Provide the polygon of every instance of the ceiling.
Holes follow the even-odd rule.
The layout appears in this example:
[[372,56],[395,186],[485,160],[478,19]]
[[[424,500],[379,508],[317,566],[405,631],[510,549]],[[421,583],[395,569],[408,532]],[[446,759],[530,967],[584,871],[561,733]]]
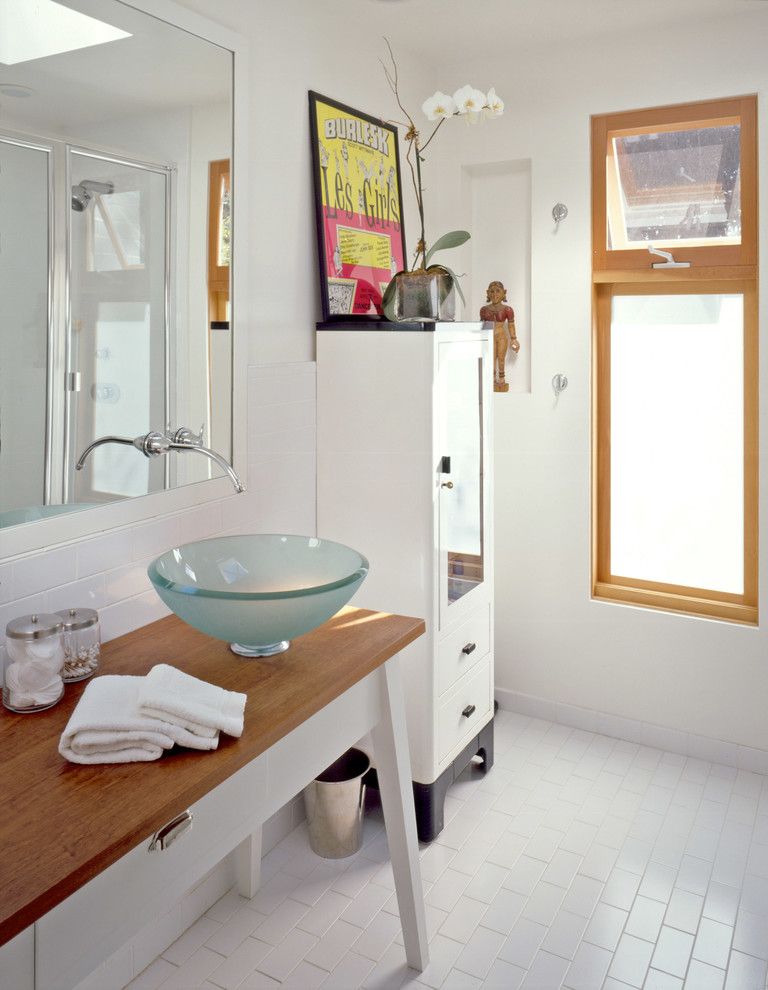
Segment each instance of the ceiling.
[[698,22],[762,10],[768,15],[768,0],[330,0],[339,10],[361,2],[384,13],[389,21],[387,32],[401,46],[409,41],[411,50],[420,43],[428,28],[429,49],[449,63],[459,56],[464,60],[486,57],[490,60],[502,60],[517,48],[549,48],[555,53],[559,47],[600,35],[622,34],[631,38],[632,32],[687,22],[694,25]]

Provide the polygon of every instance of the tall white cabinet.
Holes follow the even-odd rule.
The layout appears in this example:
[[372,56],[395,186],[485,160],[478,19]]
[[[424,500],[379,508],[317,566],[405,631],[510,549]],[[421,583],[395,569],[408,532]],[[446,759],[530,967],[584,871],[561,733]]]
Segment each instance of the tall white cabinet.
[[332,328],[317,331],[317,418],[318,536],[351,545],[368,557],[371,572],[354,599],[357,606],[424,617],[428,631],[403,654],[409,739],[420,839],[432,840],[443,828],[443,803],[447,787],[476,754],[489,768],[493,761],[493,578],[491,424],[492,369],[491,332],[480,323],[438,323],[425,330]]

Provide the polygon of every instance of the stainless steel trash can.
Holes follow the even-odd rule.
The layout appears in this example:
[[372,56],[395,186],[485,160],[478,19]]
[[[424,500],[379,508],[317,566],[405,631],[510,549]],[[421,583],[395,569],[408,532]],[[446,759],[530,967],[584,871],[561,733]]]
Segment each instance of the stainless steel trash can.
[[362,844],[362,825],[365,788],[363,778],[370,767],[370,760],[363,751],[352,748],[344,754],[304,789],[304,799],[309,831],[310,846],[316,854],[325,858],[335,859],[347,857],[359,851]]

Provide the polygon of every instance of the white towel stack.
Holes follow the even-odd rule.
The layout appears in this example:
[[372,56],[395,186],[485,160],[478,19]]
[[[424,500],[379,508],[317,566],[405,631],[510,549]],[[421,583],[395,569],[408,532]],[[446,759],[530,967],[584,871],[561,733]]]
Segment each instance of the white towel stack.
[[166,664],[159,664],[152,668],[142,684],[139,699],[142,714],[173,723],[198,737],[210,738],[221,732],[238,738],[242,733],[244,709],[247,699],[246,695],[226,690],[198,679]]
[[59,751],[68,761],[85,764],[118,763],[155,760],[176,744],[194,749],[213,750],[218,746],[219,730],[238,737],[242,732],[246,695],[228,691],[185,674],[163,663],[155,667],[147,677],[108,675],[96,676],[86,687],[60,739]]

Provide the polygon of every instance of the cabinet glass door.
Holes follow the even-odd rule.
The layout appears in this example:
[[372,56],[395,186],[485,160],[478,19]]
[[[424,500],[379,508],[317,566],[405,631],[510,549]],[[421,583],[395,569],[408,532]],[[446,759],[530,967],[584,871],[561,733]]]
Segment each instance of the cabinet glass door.
[[481,341],[440,343],[439,360],[440,402],[439,497],[440,593],[441,626],[454,617],[451,609],[484,581],[485,562],[484,529],[483,349]]

